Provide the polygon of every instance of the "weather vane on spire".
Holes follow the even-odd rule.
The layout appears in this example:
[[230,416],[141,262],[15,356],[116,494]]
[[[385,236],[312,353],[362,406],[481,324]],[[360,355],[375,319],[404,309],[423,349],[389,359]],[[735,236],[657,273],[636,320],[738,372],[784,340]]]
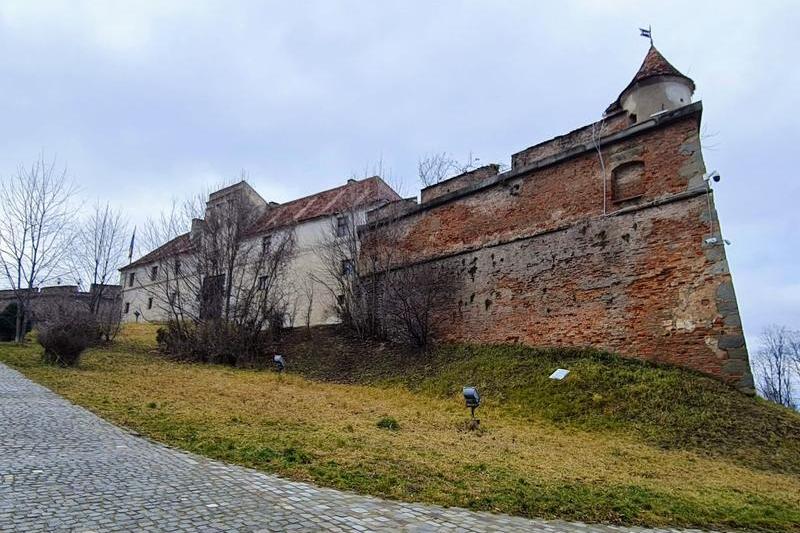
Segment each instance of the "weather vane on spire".
[[648,29],[640,28],[640,36],[646,37],[649,38],[651,46],[653,45],[652,31],[651,26],[648,25]]

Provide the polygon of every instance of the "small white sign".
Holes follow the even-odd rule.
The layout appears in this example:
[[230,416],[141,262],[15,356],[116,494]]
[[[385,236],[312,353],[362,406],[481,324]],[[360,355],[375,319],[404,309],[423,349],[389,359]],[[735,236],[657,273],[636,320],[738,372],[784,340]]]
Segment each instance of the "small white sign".
[[551,379],[558,380],[562,380],[568,375],[570,371],[565,369],[557,369],[548,377]]

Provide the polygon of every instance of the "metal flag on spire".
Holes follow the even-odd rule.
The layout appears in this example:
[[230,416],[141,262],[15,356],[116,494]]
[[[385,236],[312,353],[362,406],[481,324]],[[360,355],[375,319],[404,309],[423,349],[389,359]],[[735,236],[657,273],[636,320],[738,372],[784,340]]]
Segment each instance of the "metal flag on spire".
[[640,36],[646,37],[650,39],[650,44],[653,45],[653,41],[652,34],[651,26],[647,26],[649,27],[646,29],[642,28],[638,28],[640,29]]

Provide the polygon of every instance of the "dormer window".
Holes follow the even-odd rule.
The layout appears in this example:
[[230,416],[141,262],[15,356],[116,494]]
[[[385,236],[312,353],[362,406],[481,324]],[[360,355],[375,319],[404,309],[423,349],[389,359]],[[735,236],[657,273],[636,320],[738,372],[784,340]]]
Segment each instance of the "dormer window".
[[128,285],[129,287],[133,287],[135,279],[135,272],[131,272],[129,275],[129,281]]

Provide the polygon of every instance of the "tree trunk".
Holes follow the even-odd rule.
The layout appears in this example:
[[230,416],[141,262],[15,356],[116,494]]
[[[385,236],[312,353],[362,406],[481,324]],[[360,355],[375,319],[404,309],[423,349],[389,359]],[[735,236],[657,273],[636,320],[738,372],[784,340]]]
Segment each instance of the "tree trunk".
[[15,342],[19,343],[23,343],[25,334],[24,319],[24,310],[21,302],[18,302],[17,309],[16,321]]

